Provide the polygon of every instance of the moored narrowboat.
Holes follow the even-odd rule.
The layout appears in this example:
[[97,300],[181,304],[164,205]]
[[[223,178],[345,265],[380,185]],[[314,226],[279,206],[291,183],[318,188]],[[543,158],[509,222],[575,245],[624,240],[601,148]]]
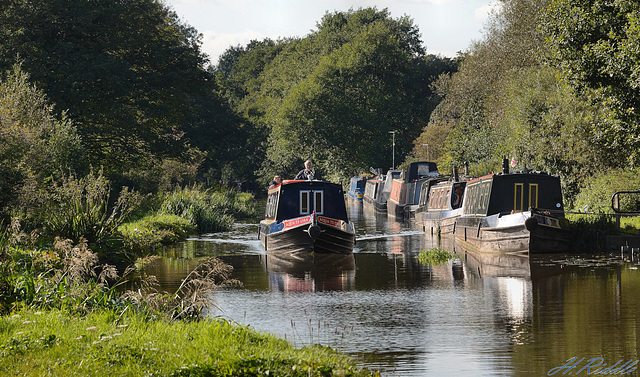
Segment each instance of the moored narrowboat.
[[568,251],[570,244],[570,234],[568,228],[568,221],[564,216],[564,207],[559,177],[543,173],[518,172],[509,173],[506,161],[501,173],[486,176],[467,182],[461,214],[456,218],[452,232],[456,240],[467,244],[482,252],[524,252],[535,253]]
[[285,180],[280,184],[269,188],[265,217],[260,223],[258,236],[262,245],[267,252],[306,252],[329,253],[352,253],[355,242],[355,230],[353,224],[348,219],[343,188],[341,184],[317,180],[308,181],[300,180]]
[[391,190],[393,179],[401,177],[401,170],[392,170],[387,171],[386,175],[377,176],[373,179],[368,179],[365,185],[365,190],[363,198],[363,202],[374,207],[377,212],[387,212],[387,203]]
[[367,179],[361,176],[355,176],[350,179],[350,185],[347,194],[349,198],[362,203],[365,188],[365,184]]
[[421,189],[422,185],[426,182],[440,177],[436,164],[432,162],[412,162],[402,173],[401,177],[393,180],[391,190],[387,204],[387,212],[389,216],[403,219],[405,215],[405,206],[412,205],[419,203]]
[[452,234],[454,222],[461,213],[466,183],[466,181],[448,180],[450,181],[440,182],[430,187],[430,192],[425,210],[422,216],[424,234],[429,234],[433,235],[438,233],[445,234]]

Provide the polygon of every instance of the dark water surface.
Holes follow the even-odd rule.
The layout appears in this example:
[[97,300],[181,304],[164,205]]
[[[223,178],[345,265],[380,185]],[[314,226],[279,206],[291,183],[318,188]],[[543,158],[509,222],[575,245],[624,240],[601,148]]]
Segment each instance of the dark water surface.
[[[238,224],[233,232],[207,235],[167,249],[154,271],[164,289],[173,290],[203,256],[217,256],[234,267],[234,277],[242,281],[243,287],[216,292],[213,314],[285,338],[298,347],[318,343],[338,349],[353,356],[362,366],[381,371],[383,376],[583,376],[601,374],[618,375],[640,376],[638,369],[640,330],[640,273],[638,261],[616,256],[551,255],[533,258],[512,256],[478,257],[459,249],[454,250],[462,257],[439,266],[422,265],[417,258],[419,251],[439,246],[438,240],[426,235],[416,225],[390,220],[355,203],[349,203],[350,215],[357,227],[357,243],[352,257],[318,256],[313,260],[267,256],[257,240],[257,224]],[[455,246],[444,240],[442,246],[453,250]]]

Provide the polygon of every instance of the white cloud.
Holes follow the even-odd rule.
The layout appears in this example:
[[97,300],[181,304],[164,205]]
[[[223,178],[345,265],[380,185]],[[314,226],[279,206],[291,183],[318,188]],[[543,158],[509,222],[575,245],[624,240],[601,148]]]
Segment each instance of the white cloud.
[[252,30],[247,30],[241,33],[231,34],[226,34],[218,33],[208,30],[203,32],[203,42],[202,49],[210,58],[212,64],[216,65],[220,55],[230,47],[240,45],[245,46],[252,40],[262,40],[268,37],[263,34]]
[[494,1],[477,9],[476,9],[474,13],[474,17],[477,19],[483,20],[488,18],[492,13],[497,12],[499,11],[502,5],[502,3],[498,1]]

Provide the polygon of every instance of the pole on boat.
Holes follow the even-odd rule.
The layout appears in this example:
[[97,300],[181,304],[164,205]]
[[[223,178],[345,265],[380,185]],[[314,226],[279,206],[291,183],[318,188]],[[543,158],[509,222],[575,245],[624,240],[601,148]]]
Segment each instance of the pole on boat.
[[395,169],[395,134],[397,131],[395,130],[393,131],[389,131],[388,133],[392,134],[392,169]]

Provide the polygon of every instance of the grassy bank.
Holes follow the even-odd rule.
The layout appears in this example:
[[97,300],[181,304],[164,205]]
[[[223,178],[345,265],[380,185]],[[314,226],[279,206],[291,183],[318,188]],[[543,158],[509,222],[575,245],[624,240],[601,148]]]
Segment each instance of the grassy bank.
[[216,190],[189,187],[162,194],[149,201],[153,203],[122,224],[117,228],[124,238],[126,246],[137,255],[145,254],[161,246],[177,242],[185,239],[191,235],[213,232],[228,231],[236,220],[255,217],[257,212],[254,198],[249,194],[226,190]]
[[[206,258],[186,277],[175,293],[159,291],[154,277],[144,274],[144,267],[153,261],[153,250],[160,245],[178,241],[196,233],[229,229],[234,220],[254,216],[255,205],[251,196],[230,192],[187,188],[153,198],[155,203],[128,220],[136,212],[114,209],[110,217],[107,208],[108,195],[87,195],[90,191],[84,188],[70,193],[79,205],[67,206],[61,202],[58,207],[67,211],[44,224],[57,225],[44,228],[43,237],[38,237],[38,232],[25,232],[17,221],[0,230],[0,376],[75,375],[88,376],[370,376],[375,374],[357,368],[352,360],[334,350],[319,346],[295,348],[284,340],[249,328],[205,316],[219,287],[239,285],[231,276],[233,268],[216,258]],[[121,288],[135,274],[135,285],[124,292]],[[104,180],[89,177],[94,181],[80,182],[79,186],[92,188],[91,182]],[[111,265],[110,261],[126,262],[131,265]],[[58,230],[71,237],[54,237]]]
[[326,376],[372,376],[376,374],[355,367],[352,360],[326,347],[312,346],[296,349],[285,341],[245,326],[233,325],[218,319],[189,322],[148,321],[142,316],[100,311],[83,317],[73,316],[63,311],[52,310],[44,312],[23,311],[0,318],[0,375],[25,376],[61,375],[102,376]]

